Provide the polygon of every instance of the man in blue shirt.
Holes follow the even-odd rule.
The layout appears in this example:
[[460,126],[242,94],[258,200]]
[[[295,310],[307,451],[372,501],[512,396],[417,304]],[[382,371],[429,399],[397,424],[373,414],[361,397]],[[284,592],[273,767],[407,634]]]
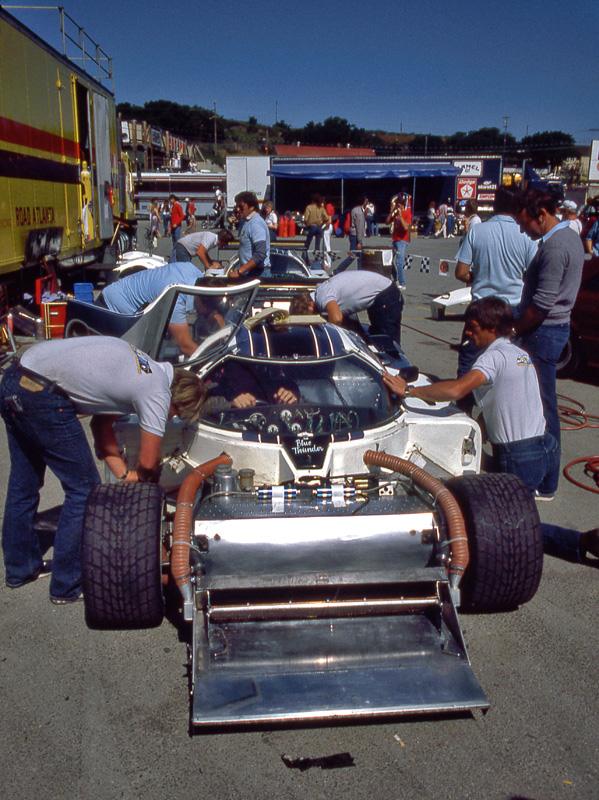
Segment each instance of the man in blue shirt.
[[[160,295],[165,288],[176,283],[192,287],[203,274],[192,262],[174,262],[154,269],[149,269],[127,276],[107,286],[96,303],[118,313],[129,315],[140,312]],[[189,295],[179,295],[172,313],[169,324],[169,331],[176,341],[181,352],[190,356],[197,347],[190,334],[186,313],[193,311],[193,297]]]
[[[528,236],[521,232],[515,218],[519,210],[518,201],[514,194],[504,189],[498,189],[495,199],[495,215],[486,222],[472,227],[458,250],[455,277],[471,286],[473,301],[489,296],[497,296],[509,303],[513,311],[517,310],[523,287],[523,277],[537,250],[537,244]],[[458,378],[466,374],[480,353],[463,335],[458,360]]]
[[264,269],[270,267],[270,237],[269,230],[264,220],[259,213],[259,203],[255,194],[244,191],[235,196],[236,210],[243,222],[239,237],[239,266],[229,273],[229,277],[234,279],[241,278],[245,281],[260,277]]

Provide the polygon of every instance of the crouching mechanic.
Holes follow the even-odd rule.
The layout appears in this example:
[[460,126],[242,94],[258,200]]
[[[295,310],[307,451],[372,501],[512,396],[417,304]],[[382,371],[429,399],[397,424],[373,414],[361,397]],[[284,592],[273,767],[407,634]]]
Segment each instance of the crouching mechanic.
[[[11,463],[2,533],[2,539],[7,587],[20,587],[51,571],[50,598],[55,605],[81,600],[81,546],[84,512],[89,492],[101,481],[78,414],[92,414],[91,428],[98,457],[102,458],[116,477],[123,482],[156,482],[160,475],[161,443],[167,421],[171,416],[194,419],[201,413],[206,394],[203,382],[194,374],[154,360],[118,338],[94,336],[44,342],[33,346],[24,353],[20,362],[7,369],[0,386],[0,411],[6,426]],[[33,527],[47,466],[60,480],[65,496],[56,532],[52,562],[45,562]],[[141,431],[141,448],[136,470],[128,470],[119,450],[112,425],[121,414],[138,414]]]
[[326,312],[330,323],[356,330],[356,326],[350,319],[350,315],[363,311],[367,312],[370,324],[369,333],[373,335],[385,334],[399,344],[403,299],[395,283],[389,279],[377,273],[365,270],[353,270],[340,273],[318,285],[314,292],[303,292],[293,297],[289,309],[291,315],[312,314]]

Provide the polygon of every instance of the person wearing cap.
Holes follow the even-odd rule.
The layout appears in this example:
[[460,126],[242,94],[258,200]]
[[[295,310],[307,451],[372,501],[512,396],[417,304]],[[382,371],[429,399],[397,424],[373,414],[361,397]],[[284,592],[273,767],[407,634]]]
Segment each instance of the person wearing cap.
[[[10,467],[2,532],[6,585],[13,590],[50,574],[49,599],[57,606],[82,600],[81,571],[81,546],[86,502],[92,489],[102,482],[78,415],[92,415],[91,428],[97,454],[120,482],[157,482],[160,476],[161,444],[168,419],[173,415],[194,420],[200,415],[206,395],[205,385],[196,375],[171,364],[158,362],[125,341],[113,337],[91,336],[52,340],[33,345],[5,373],[0,386],[0,412],[6,427],[10,457]],[[47,467],[61,483],[65,496],[55,535],[52,562],[45,561],[33,526]],[[135,414],[139,417],[140,449],[135,468],[129,470],[122,456],[113,429],[113,424],[122,414]]]
[[569,220],[569,227],[573,229],[579,236],[582,232],[582,222],[578,219],[577,206],[575,202],[570,200],[565,200],[560,204],[559,209],[562,215],[562,220]]

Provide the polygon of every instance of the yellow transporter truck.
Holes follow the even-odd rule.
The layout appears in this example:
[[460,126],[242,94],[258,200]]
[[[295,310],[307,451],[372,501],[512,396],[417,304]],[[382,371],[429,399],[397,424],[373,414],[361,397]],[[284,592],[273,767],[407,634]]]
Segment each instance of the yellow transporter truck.
[[[119,126],[113,94],[100,83],[58,52],[0,7],[0,283],[7,287],[11,302],[17,302],[24,291],[32,291],[35,280],[54,267],[60,281],[68,285],[70,276],[87,264],[105,264],[107,269],[117,249],[128,250],[135,244],[136,228],[131,175],[121,155]],[[64,14],[61,10],[61,22],[64,27]]]

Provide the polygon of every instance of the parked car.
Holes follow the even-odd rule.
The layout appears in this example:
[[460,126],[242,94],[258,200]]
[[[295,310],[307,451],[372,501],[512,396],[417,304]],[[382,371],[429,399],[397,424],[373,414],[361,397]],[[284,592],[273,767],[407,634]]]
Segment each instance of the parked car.
[[[85,519],[82,563],[86,620],[91,628],[134,628],[160,625],[164,615],[163,580],[172,581],[179,590],[184,627],[188,628],[192,726],[214,726],[367,717],[392,714],[445,713],[488,708],[489,702],[471,667],[456,610],[489,611],[511,609],[533,597],[542,575],[542,542],[535,502],[520,479],[509,475],[480,475],[481,434],[477,424],[450,403],[395,398],[383,385],[383,369],[397,370],[410,382],[428,383],[394,342],[385,337],[364,338],[315,318],[290,318],[284,310],[270,309],[251,316],[260,287],[257,280],[237,287],[170,287],[120,335],[155,358],[185,365],[206,380],[210,395],[201,419],[191,424],[171,419],[164,441],[161,485],[106,483],[91,494]],[[190,329],[198,342],[196,353],[185,359],[168,333],[169,314],[181,294],[188,300]],[[139,431],[133,418],[123,418],[115,427],[127,463],[136,463]],[[72,306],[66,334],[103,332],[100,318],[85,319],[84,303]],[[218,310],[218,321],[210,320],[210,308]],[[255,402],[239,404],[239,394]]]
[[584,262],[581,285],[571,315],[570,336],[557,364],[557,373],[559,378],[572,377],[579,373],[585,366],[599,367],[599,257],[595,257]]

